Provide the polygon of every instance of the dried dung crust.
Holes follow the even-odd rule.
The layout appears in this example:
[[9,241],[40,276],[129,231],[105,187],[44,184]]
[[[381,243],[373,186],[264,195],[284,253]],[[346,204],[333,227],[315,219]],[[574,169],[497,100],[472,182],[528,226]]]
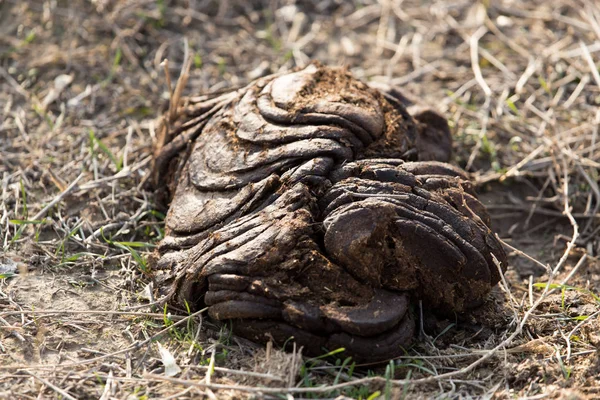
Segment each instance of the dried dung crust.
[[243,89],[199,102],[187,99],[174,120],[165,120],[155,159],[154,177],[158,195],[171,203],[166,222],[166,236],[156,252],[157,282],[160,289],[175,305],[209,306],[209,315],[216,320],[231,320],[235,333],[262,342],[272,339],[281,346],[291,337],[313,354],[342,347],[359,360],[378,361],[399,355],[414,337],[415,321],[412,308],[416,301],[442,313],[462,312],[481,304],[500,277],[494,257],[505,267],[507,256],[489,228],[489,216],[477,198],[465,172],[448,164],[452,144],[446,119],[391,87],[370,88],[343,69],[324,67],[316,63],[294,72],[261,78]]

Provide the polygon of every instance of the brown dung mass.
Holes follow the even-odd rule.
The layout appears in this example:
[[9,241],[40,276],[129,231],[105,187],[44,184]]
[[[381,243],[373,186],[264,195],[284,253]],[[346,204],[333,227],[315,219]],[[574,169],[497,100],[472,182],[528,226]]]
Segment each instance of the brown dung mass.
[[166,224],[166,236],[156,252],[157,285],[173,304],[208,308],[209,315],[216,320],[231,320],[234,333],[262,343],[272,339],[281,346],[292,338],[311,355],[342,347],[359,361],[380,361],[401,355],[414,337],[417,303],[443,314],[462,312],[481,304],[500,277],[495,257],[505,269],[507,256],[489,226],[489,216],[477,197],[465,171],[450,165],[451,137],[445,118],[394,88],[380,85],[374,88],[356,79],[345,69],[324,67],[315,63],[294,72],[264,77],[239,90],[212,98],[184,99],[174,118],[166,118],[155,156],[154,181],[159,200],[170,203]]

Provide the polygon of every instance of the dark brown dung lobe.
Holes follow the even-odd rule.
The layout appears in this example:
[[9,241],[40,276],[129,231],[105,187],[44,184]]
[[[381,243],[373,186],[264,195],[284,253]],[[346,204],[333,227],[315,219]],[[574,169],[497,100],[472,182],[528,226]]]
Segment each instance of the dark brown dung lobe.
[[235,333],[261,343],[272,339],[281,346],[291,337],[313,356],[342,347],[359,361],[382,361],[402,354],[413,338],[416,323],[411,308],[418,301],[442,313],[462,312],[480,304],[501,276],[493,257],[505,267],[507,257],[489,227],[489,217],[474,192],[465,172],[448,164],[452,145],[446,119],[388,87],[374,89],[353,78],[347,70],[312,64],[302,70],[261,78],[244,88],[213,99],[186,99],[175,119],[163,123],[153,174],[157,191],[170,205],[166,220],[166,235],[156,252],[156,280],[162,294],[176,305],[208,306],[211,319],[231,320]]

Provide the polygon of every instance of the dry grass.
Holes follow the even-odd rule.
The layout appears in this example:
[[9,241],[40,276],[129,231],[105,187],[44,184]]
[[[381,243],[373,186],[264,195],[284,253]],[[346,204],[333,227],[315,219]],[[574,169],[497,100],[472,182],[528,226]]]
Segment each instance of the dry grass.
[[[121,399],[148,398],[333,398],[340,395],[356,398],[582,398],[600,396],[599,361],[600,270],[599,253],[600,81],[597,62],[600,52],[600,8],[594,1],[553,1],[435,2],[376,0],[349,2],[240,1],[166,0],[40,0],[0,2],[0,277],[0,398],[82,398]],[[326,361],[257,347],[202,319],[202,313],[158,309],[153,301],[146,257],[162,235],[162,217],[143,185],[148,176],[157,116],[168,110],[170,94],[163,68],[175,79],[184,64],[186,40],[191,64],[184,95],[208,93],[239,86],[261,75],[302,65],[314,58],[333,65],[346,64],[359,78],[390,81],[415,93],[448,115],[455,134],[455,162],[472,172],[500,235],[512,253],[506,279],[486,306],[465,320],[440,322],[436,338],[425,335],[405,356],[385,366],[353,366],[350,360]],[[174,357],[180,371],[167,377],[158,344]]]

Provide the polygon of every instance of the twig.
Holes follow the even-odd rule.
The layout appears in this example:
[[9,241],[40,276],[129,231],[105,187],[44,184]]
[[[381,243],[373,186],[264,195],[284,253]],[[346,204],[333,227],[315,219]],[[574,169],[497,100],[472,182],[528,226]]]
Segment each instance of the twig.
[[38,220],[44,216],[48,211],[51,208],[59,202],[70,193],[77,188],[78,183],[84,176],[83,171],[64,191],[57,196],[33,217],[32,220]]
[[62,389],[43,378],[30,371],[23,371],[26,373],[30,375],[41,382],[43,384],[54,390],[56,392],[65,398],[71,400],[77,400],[76,398],[72,396]]
[[469,39],[471,61],[471,65],[475,76],[475,78],[482,89],[487,98],[492,95],[492,91],[485,81],[482,74],[479,64],[478,45],[479,40],[487,31],[486,27],[481,26]]
[[7,322],[4,318],[0,317],[0,322],[5,325],[5,327],[11,330],[11,332],[10,333],[17,338],[20,342],[25,343],[26,341],[26,339],[20,334],[16,331],[13,329],[20,329],[17,327],[13,326]]
[[597,85],[600,87],[600,75],[596,66],[586,45],[582,42],[580,42],[580,46],[582,50],[585,59],[588,64],[589,67],[593,77]]
[[574,333],[578,330],[584,325],[591,321],[600,314],[600,310],[598,310],[579,323],[571,330],[566,339],[567,350],[567,354],[566,358],[567,362],[571,357],[571,344],[570,340]]
[[[278,376],[274,375],[248,371],[232,369],[221,367],[217,367],[213,366],[212,369],[216,372],[224,373],[225,374],[245,376],[260,378],[270,380],[284,382],[284,379]],[[206,370],[211,368],[210,366],[192,365],[181,365],[182,368],[190,368],[195,369]]]
[[0,75],[2,75],[6,80],[15,90],[18,93],[26,99],[30,99],[30,94],[8,73],[1,65],[0,68]]
[[[177,116],[180,99],[189,77],[189,71],[191,67],[192,62],[191,58],[189,54],[189,47],[187,39],[184,39],[184,45],[185,51],[183,63],[181,71],[174,90],[171,94],[168,113],[169,117],[169,123],[175,120]],[[170,81],[169,86],[170,88]]]

